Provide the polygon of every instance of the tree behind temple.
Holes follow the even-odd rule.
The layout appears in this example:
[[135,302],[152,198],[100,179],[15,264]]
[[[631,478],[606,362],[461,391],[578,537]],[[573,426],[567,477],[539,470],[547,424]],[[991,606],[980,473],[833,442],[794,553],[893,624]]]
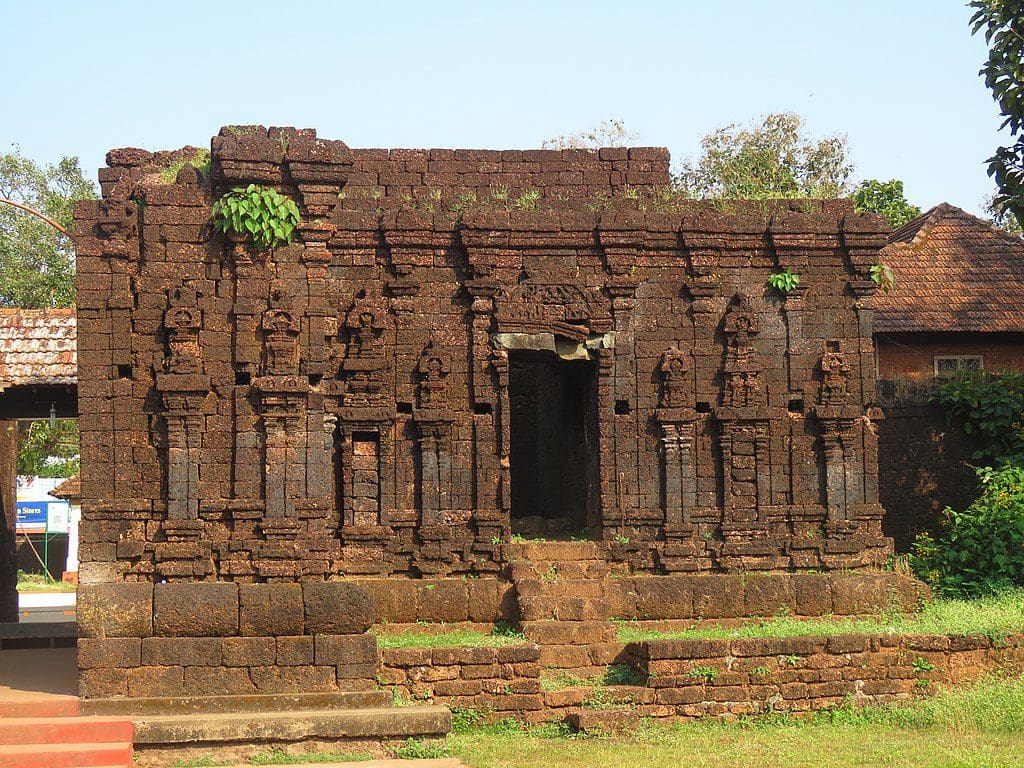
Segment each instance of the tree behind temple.
[[[0,306],[31,308],[64,307],[73,305],[75,294],[75,275],[73,243],[49,224],[30,214],[5,204],[0,204]],[[67,228],[71,226],[74,200],[96,197],[95,186],[83,177],[77,157],[65,157],[58,164],[42,167],[17,150],[0,156],[0,196],[24,204],[45,214]]]
[[919,207],[908,202],[904,194],[904,186],[902,181],[894,179],[887,181],[871,179],[861,182],[852,195],[856,212],[872,211],[885,217],[892,228],[896,229],[919,216],[922,212]]
[[853,166],[848,157],[847,137],[838,134],[816,139],[808,135],[803,118],[794,113],[774,113],[746,126],[731,124],[703,136],[700,157],[684,161],[675,181],[683,194],[697,198],[769,199],[774,198],[831,198],[846,195]]

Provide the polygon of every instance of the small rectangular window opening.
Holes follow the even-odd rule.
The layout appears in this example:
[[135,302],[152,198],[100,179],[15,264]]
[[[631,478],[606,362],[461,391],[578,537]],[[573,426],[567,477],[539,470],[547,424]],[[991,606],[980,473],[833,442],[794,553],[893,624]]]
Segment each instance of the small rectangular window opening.
[[983,362],[983,356],[977,355],[965,355],[961,356],[947,355],[933,356],[934,373],[935,377],[947,377],[965,373],[980,372],[984,371]]

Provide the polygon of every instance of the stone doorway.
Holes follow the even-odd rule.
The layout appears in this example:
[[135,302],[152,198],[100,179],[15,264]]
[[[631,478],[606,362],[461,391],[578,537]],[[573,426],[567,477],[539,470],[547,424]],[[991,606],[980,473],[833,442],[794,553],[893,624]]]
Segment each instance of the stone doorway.
[[598,505],[597,476],[597,428],[595,365],[587,359],[566,360],[551,351],[514,350],[509,352],[510,454],[511,490],[511,524],[513,532],[524,536],[550,538],[589,537]]

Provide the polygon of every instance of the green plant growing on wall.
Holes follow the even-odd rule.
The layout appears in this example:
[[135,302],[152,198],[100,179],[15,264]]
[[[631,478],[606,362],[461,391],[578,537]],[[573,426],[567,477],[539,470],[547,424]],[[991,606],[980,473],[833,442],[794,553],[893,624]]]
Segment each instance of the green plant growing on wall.
[[294,229],[300,220],[299,210],[294,201],[271,188],[251,184],[244,188],[235,188],[221,197],[213,206],[214,226],[224,233],[251,238],[257,251],[266,251],[291,241]]
[[768,277],[767,284],[771,287],[783,293],[788,293],[794,289],[799,285],[801,279],[799,274],[793,272],[791,268],[787,267],[786,269],[780,272],[775,272]]
[[712,684],[719,674],[719,671],[713,667],[705,666],[703,667],[696,667],[690,670],[688,674],[688,677],[701,680],[706,684]]
[[922,657],[917,657],[912,662],[912,666],[916,672],[921,673],[931,672],[935,669],[935,665]]
[[531,189],[525,191],[511,203],[516,210],[536,210],[542,194],[537,190]]
[[884,292],[887,293],[894,287],[895,281],[895,276],[892,268],[883,262],[879,262],[871,267],[869,271],[871,280]]

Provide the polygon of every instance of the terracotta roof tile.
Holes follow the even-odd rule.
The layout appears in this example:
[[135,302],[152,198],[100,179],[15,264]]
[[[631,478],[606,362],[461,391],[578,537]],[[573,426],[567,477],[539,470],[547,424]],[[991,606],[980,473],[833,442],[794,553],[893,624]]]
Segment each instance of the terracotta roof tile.
[[888,244],[883,250],[883,259],[895,272],[895,285],[889,294],[879,293],[876,298],[875,331],[892,333],[941,331],[980,332],[1024,332],[1024,241],[948,203],[942,203],[892,233]]
[[0,387],[15,386],[77,384],[77,329],[75,309],[32,310],[28,309],[0,309]]
[[55,487],[49,494],[54,497],[67,500],[78,499],[81,497],[80,481],[80,474],[76,474],[66,480]]

